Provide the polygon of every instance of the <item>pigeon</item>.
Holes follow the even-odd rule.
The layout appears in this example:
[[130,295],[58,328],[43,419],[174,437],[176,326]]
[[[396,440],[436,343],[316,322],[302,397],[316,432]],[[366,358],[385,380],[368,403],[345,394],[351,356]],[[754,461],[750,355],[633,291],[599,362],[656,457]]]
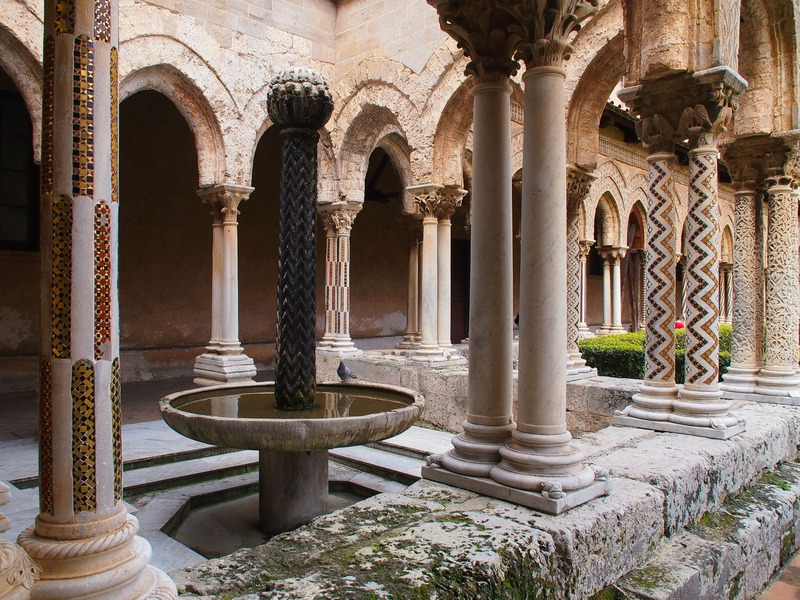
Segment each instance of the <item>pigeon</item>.
[[345,364],[343,360],[341,360],[337,369],[337,374],[341,379],[343,381],[348,381],[352,379],[357,379],[357,377],[353,371]]

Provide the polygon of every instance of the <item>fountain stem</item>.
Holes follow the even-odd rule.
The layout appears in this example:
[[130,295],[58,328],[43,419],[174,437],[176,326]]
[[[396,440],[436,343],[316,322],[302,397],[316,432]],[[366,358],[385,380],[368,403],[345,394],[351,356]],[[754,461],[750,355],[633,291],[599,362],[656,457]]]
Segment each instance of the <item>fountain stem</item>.
[[280,229],[278,283],[278,311],[276,349],[276,403],[279,409],[302,410],[314,406],[316,385],[315,344],[316,307],[315,303],[317,171],[317,153],[318,131],[330,117],[334,105],[326,82],[320,74],[306,68],[292,68],[281,71],[271,81],[267,105],[270,118],[281,127],[282,155],[280,196]]

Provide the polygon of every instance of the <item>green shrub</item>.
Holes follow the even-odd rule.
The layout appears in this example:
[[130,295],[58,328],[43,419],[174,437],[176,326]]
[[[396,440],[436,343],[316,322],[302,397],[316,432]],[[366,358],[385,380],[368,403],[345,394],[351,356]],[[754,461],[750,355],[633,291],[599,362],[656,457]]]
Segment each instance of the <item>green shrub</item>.
[[[579,348],[588,365],[597,369],[599,375],[613,377],[642,379],[644,375],[644,356],[645,334],[642,330],[638,332],[584,339],[579,342]],[[719,332],[720,340],[719,363],[721,380],[722,374],[726,373],[730,364],[731,338],[731,325],[721,325]],[[676,383],[685,383],[685,355],[686,329],[676,329]]]

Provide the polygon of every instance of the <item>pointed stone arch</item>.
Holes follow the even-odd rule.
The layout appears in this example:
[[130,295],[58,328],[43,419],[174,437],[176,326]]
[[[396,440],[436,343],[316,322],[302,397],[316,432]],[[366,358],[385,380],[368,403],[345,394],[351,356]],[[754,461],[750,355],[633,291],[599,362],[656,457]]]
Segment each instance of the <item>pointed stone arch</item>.
[[[594,213],[594,224],[595,226],[594,237],[598,246],[616,246],[621,245],[620,216],[617,200],[610,191],[603,192],[598,201]],[[598,225],[600,225],[601,231],[596,230]]]
[[[171,100],[186,120],[193,134],[198,158],[199,186],[233,181],[229,170],[226,165],[225,144],[219,117],[227,112],[228,107],[223,98],[219,98],[221,85],[208,66],[184,46],[172,40],[162,46],[171,50],[165,58],[171,61],[150,63],[147,59],[152,57],[152,50],[139,55],[136,50],[141,46],[151,46],[151,38],[135,38],[124,43],[121,47],[126,56],[137,56],[137,60],[127,62],[124,72],[120,74],[120,101],[139,91],[147,89],[159,92]],[[185,70],[180,69],[174,64],[179,64],[185,69],[191,66],[194,76],[190,77]],[[216,97],[216,106],[208,97]]]
[[32,126],[33,158],[36,163],[41,163],[42,85],[42,69],[40,58],[33,54],[20,39],[4,26],[0,26],[0,67],[7,74],[14,84],[25,102],[31,121]]

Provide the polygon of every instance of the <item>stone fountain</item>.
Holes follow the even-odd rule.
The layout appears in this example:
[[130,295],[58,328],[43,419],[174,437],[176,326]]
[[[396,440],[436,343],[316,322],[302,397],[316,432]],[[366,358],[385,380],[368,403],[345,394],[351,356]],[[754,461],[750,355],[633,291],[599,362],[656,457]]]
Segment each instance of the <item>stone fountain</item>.
[[289,68],[278,73],[269,84],[268,107],[271,120],[281,128],[282,151],[276,356],[276,379],[274,384],[229,384],[176,393],[161,400],[162,417],[177,432],[196,440],[225,447],[260,450],[259,505],[262,531],[269,534],[291,529],[307,522],[323,512],[328,494],[328,449],[374,442],[403,432],[420,416],[425,402],[420,394],[400,387],[359,382],[317,385],[315,347],[315,287],[318,130],[325,125],[334,107],[325,79],[317,72],[303,68]]

